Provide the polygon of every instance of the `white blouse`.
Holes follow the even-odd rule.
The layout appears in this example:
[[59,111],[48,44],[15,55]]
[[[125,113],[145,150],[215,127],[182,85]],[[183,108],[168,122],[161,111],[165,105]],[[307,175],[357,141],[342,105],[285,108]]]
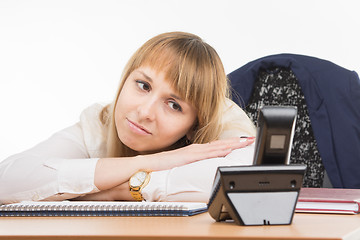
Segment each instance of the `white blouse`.
[[[96,104],[84,110],[81,115],[78,123],[56,133],[47,140],[24,152],[11,156],[0,163],[0,203],[11,203],[23,201],[56,200],[63,200],[99,191],[94,184],[95,168],[98,160],[104,155],[106,147],[105,128],[101,123],[99,115],[104,105]],[[149,183],[141,192],[147,201],[198,201],[207,202],[209,197],[214,177],[218,166],[245,165],[252,164],[254,148],[254,144],[247,147],[233,151],[225,157],[204,160],[168,170],[153,172]],[[241,109],[229,99],[223,119],[224,123],[238,123],[236,128],[225,130],[219,138],[225,138],[233,136],[255,136],[255,129],[251,121]]]

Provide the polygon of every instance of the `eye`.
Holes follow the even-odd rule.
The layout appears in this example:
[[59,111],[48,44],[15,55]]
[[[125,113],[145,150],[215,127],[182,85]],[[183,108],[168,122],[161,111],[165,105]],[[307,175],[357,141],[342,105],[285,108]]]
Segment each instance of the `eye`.
[[136,80],[137,86],[142,90],[147,91],[147,92],[151,90],[151,88],[150,84],[149,84],[146,82],[140,80]]
[[171,108],[176,111],[182,112],[182,110],[181,106],[177,103],[173,101],[169,101],[168,104],[170,107]]

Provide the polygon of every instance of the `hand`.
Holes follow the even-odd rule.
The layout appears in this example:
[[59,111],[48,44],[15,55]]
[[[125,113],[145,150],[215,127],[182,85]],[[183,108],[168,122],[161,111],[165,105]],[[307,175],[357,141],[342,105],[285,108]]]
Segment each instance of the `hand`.
[[156,162],[150,169],[154,171],[163,170],[169,169],[187,164],[194,162],[211,158],[224,157],[229,154],[232,150],[245,147],[253,143],[255,138],[254,137],[244,138],[235,137],[233,138],[218,140],[205,144],[192,144],[188,146],[170,151],[167,151],[155,154],[150,155],[146,155],[143,157],[151,158],[152,162]]

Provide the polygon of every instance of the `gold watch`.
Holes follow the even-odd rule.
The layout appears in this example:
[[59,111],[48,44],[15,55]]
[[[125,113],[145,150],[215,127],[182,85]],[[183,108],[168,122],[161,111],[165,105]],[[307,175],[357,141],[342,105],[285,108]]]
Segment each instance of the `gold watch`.
[[141,171],[138,171],[131,176],[129,180],[129,189],[132,196],[135,201],[142,201],[143,199],[143,195],[142,197],[141,191],[148,183],[150,180],[151,171],[143,170],[139,170]]

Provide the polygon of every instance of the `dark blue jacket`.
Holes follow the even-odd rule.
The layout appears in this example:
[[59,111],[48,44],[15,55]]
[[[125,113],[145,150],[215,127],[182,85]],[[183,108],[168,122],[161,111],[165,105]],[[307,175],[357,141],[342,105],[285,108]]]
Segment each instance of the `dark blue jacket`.
[[[252,92],[253,86],[260,68],[279,67],[290,67],[296,76],[303,91],[307,105],[314,134],[322,160],[333,186],[340,188],[360,188],[360,81],[356,72],[348,70],[328,61],[312,57],[292,54],[280,54],[265,57],[255,60],[236,70],[228,75],[233,88],[240,96],[246,105],[250,98]],[[245,106],[234,98],[234,99],[241,107]]]

